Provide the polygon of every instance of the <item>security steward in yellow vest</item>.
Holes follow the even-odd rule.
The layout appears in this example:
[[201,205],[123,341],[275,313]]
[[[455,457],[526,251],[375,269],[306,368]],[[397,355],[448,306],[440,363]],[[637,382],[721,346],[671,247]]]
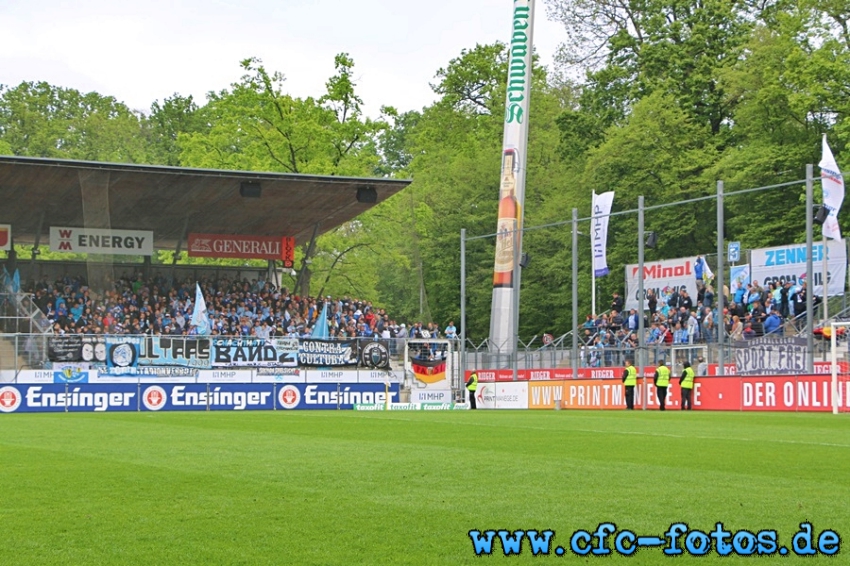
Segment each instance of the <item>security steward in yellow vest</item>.
[[625,387],[625,398],[627,410],[634,410],[634,391],[637,384],[637,371],[633,364],[632,360],[627,359],[625,363],[625,368],[622,376],[622,380]]
[[470,409],[475,410],[476,406],[475,392],[477,391],[478,383],[478,377],[477,372],[473,370],[466,384],[466,388],[468,392],[468,397]]
[[682,394],[682,403],[681,410],[692,410],[692,396],[694,385],[695,372],[691,367],[690,362],[686,361],[683,364],[684,370],[680,379],[680,383]]
[[665,365],[665,360],[659,360],[657,368],[654,375],[654,382],[656,387],[656,391],[661,411],[666,410],[666,401],[671,372],[669,368]]

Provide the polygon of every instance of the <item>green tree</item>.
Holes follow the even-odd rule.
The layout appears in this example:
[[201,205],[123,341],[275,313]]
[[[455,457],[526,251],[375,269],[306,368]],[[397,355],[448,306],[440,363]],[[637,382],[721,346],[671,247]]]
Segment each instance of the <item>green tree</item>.
[[[441,98],[423,111],[409,139],[413,159],[409,167],[415,183],[402,195],[397,196],[398,215],[407,223],[410,265],[403,281],[408,281],[411,305],[403,311],[408,312],[418,305],[420,286],[424,287],[426,303],[423,316],[441,324],[458,319],[460,298],[458,277],[460,270],[459,238],[461,228],[466,228],[468,236],[481,236],[495,232],[507,67],[504,44],[493,44],[465,50],[438,73],[433,89]],[[563,111],[563,92],[548,83],[545,71],[537,66],[533,74],[532,106],[530,112],[529,157],[525,218],[526,226],[559,216],[552,208],[562,208],[570,199],[569,182],[564,179],[569,166],[558,153],[559,131],[554,119]],[[562,325],[568,318],[568,297],[559,291],[565,281],[564,250],[551,235],[529,233],[524,249],[535,258],[523,278],[524,297],[521,308],[521,333],[527,338]],[[478,342],[489,334],[494,252],[493,238],[470,242],[466,251],[468,324],[467,335]]]
[[144,162],[145,147],[142,132],[142,117],[111,97],[92,92],[84,94],[76,90],[53,86],[45,82],[24,82],[15,87],[0,86],[0,138],[15,155],[115,162]]
[[205,131],[208,125],[204,112],[198,106],[191,95],[185,97],[176,93],[160,102],[156,100],[151,106],[151,112],[146,121],[149,138],[147,143],[148,147],[148,161],[152,163],[173,166],[181,166],[180,155],[180,148],[178,142],[179,135]]
[[337,74],[328,81],[326,94],[318,98],[297,98],[283,92],[284,76],[278,72],[269,73],[258,59],[247,59],[241,63],[246,74],[229,89],[210,94],[204,111],[211,125],[207,130],[178,135],[183,163],[192,166],[230,169],[276,171],[308,174],[361,175],[373,173],[378,164],[374,137],[386,125],[363,117],[351,77],[353,61],[342,53],[335,59]]
[[[245,75],[229,89],[210,94],[206,106],[198,110],[208,123],[208,127],[178,134],[181,164],[198,167],[327,175],[370,176],[379,171],[380,157],[378,153],[379,135],[388,127],[385,121],[366,118],[361,111],[362,100],[357,94],[353,74],[354,61],[346,54],[338,54],[335,59],[336,74],[327,81],[325,94],[318,97],[297,98],[285,93],[285,78],[280,72],[269,72],[257,58],[241,62]],[[382,263],[380,248],[368,215],[320,237],[310,263],[297,266],[303,271],[301,292],[307,294],[312,277],[317,277],[327,292],[371,297],[376,295],[376,276]]]

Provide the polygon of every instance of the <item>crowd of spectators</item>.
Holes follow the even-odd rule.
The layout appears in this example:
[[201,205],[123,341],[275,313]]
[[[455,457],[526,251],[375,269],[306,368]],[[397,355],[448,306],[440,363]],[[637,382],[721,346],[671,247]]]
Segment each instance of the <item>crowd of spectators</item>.
[[[741,287],[732,295],[724,288],[725,301],[722,310],[715,290],[710,283],[697,279],[697,296],[692,298],[686,290],[675,291],[660,302],[652,290],[647,290],[647,310],[643,312],[645,345],[659,357],[664,347],[715,343],[722,332],[733,342],[769,335],[794,335],[798,329],[795,320],[802,319],[806,308],[806,284],[796,285],[788,281],[772,282],[763,287],[756,281]],[[638,347],[639,313],[635,308],[624,313],[624,302],[618,293],[613,293],[609,311],[598,315],[588,314],[580,330],[583,364],[591,367],[621,365],[627,358],[634,359],[634,350]],[[820,303],[820,297],[815,297],[815,304]]]
[[[399,323],[384,310],[367,301],[348,297],[302,297],[262,280],[202,279],[199,283],[205,299],[213,337],[309,337],[313,335],[324,303],[328,303],[328,333],[331,338],[458,338],[457,329],[452,321],[443,330],[434,323]],[[191,323],[195,298],[195,280],[170,281],[160,275],[146,279],[140,274],[121,277],[99,290],[92,290],[82,277],[63,277],[51,282],[46,278],[29,284],[25,290],[33,294],[35,303],[44,313],[57,334],[197,335],[198,331]],[[754,281],[730,294],[725,287],[726,306],[719,311],[716,293],[711,284],[698,280],[696,298],[684,289],[658,300],[652,290],[647,291],[647,311],[643,312],[645,342],[651,351],[659,352],[661,347],[716,343],[721,330],[733,342],[771,334],[780,335],[795,333],[794,320],[802,317],[806,307],[806,286],[783,281],[769,283],[765,288]],[[638,345],[639,314],[636,309],[625,310],[623,297],[614,292],[609,311],[598,315],[588,315],[580,330],[583,366],[617,366],[632,357]]]
[[[211,335],[226,337],[310,337],[316,328],[324,303],[328,302],[328,332],[331,338],[438,338],[443,336],[435,323],[399,323],[371,302],[347,297],[333,298],[302,297],[264,281],[254,280],[203,279],[199,282],[207,308]],[[195,280],[170,281],[161,276],[146,279],[140,274],[121,277],[97,291],[90,288],[82,277],[63,277],[53,282],[46,278],[29,284],[26,290],[34,295],[34,301],[51,323],[55,334],[197,335],[198,331],[191,323],[195,300],[196,284]],[[451,321],[445,330],[445,337],[457,338],[455,326]]]

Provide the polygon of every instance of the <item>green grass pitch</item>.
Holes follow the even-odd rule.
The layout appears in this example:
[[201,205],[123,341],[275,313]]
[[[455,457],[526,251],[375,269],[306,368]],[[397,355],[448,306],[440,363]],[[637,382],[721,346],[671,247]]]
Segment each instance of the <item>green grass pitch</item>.
[[[850,416],[766,413],[516,411],[359,413],[355,412],[145,413],[3,415],[0,419],[0,565],[146,564],[504,564],[540,562],[654,564],[850,563],[850,491]],[[835,557],[665,557],[660,549],[642,549],[633,557],[532,556],[526,543],[521,556],[504,557],[498,542],[491,557],[474,557],[469,529],[555,529],[554,545],[567,545],[574,529],[590,530],[606,520],[642,535],[661,535],[675,521],[709,532],[719,520],[731,531],[777,529],[780,544],[788,544],[802,521],[811,521],[816,532],[831,528],[843,536],[841,552]]]

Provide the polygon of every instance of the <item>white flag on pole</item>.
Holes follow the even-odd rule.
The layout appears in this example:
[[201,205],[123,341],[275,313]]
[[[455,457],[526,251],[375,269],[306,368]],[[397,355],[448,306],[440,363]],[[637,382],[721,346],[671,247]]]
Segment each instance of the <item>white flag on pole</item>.
[[210,335],[210,324],[207,309],[204,298],[198,283],[196,283],[196,293],[195,302],[191,319],[191,324],[195,326],[199,335]]
[[827,141],[827,137],[824,133],[822,158],[819,164],[821,171],[821,182],[823,194],[823,203],[829,211],[829,215],[822,226],[822,236],[839,240],[841,236],[837,215],[843,203],[845,190],[844,181]]
[[606,275],[610,272],[607,263],[607,236],[609,217],[613,202],[614,194],[613,190],[599,195],[593,193],[592,202],[592,229],[593,263],[594,275],[598,277]]

